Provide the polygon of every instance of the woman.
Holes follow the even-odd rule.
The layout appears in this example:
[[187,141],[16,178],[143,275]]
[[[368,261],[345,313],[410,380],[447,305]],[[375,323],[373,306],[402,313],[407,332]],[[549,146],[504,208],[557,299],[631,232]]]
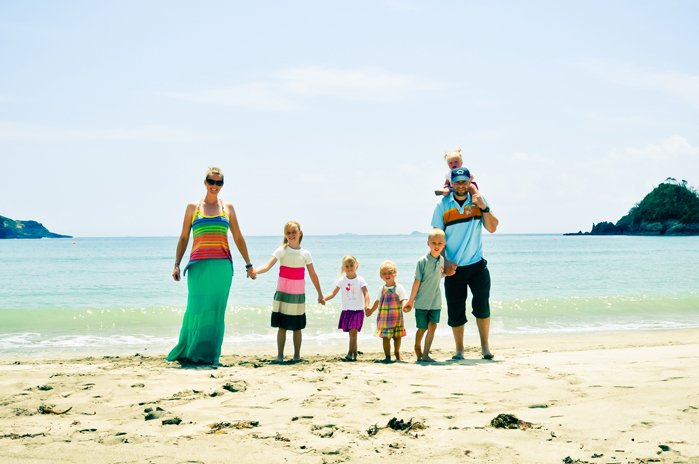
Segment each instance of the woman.
[[256,275],[249,258],[245,241],[239,227],[233,205],[217,198],[224,182],[223,172],[219,168],[213,167],[207,171],[204,184],[207,190],[206,197],[198,202],[189,203],[186,210],[182,231],[177,246],[175,266],[172,274],[175,281],[180,281],[180,262],[187,248],[191,228],[194,238],[189,261],[182,275],[187,273],[188,299],[178,344],[167,356],[167,361],[174,361],[215,364],[219,361],[224,332],[224,317],[233,274],[232,262],[228,239],[229,227],[237,248],[246,263],[247,277],[255,279]]

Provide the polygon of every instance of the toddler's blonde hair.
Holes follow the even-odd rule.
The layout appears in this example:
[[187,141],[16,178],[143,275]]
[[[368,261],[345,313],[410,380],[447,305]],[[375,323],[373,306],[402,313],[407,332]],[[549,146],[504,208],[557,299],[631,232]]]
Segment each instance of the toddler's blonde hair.
[[430,241],[435,238],[438,237],[444,238],[446,240],[445,232],[441,229],[437,228],[433,228],[428,234],[428,241]]
[[447,162],[451,159],[454,158],[459,158],[459,159],[463,164],[463,159],[461,154],[461,150],[459,147],[458,149],[453,151],[449,153],[445,153],[444,158]]
[[205,178],[209,178],[211,174],[220,176],[222,180],[224,179],[224,175],[222,170],[220,168],[216,167],[209,167],[209,168],[206,173]]
[[397,276],[398,272],[396,265],[393,262],[389,261],[384,261],[380,266],[379,271],[380,273],[385,270],[391,270],[393,274]]
[[303,236],[303,231],[302,233],[301,227],[299,223],[295,221],[289,221],[285,224],[284,229],[283,248],[286,248],[288,245],[288,241],[286,237],[286,234],[292,226],[296,226],[300,234],[299,243],[300,244],[301,244]]
[[344,270],[344,266],[348,264],[352,265],[356,268],[358,266],[359,262],[353,255],[347,255],[343,257],[340,272],[337,277],[336,280],[338,280],[342,275],[345,271]]

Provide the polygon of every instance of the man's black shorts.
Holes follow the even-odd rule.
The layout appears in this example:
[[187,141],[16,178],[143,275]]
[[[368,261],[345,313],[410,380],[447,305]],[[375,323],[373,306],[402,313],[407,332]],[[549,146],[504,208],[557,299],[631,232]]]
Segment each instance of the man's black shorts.
[[490,275],[487,266],[487,261],[485,259],[470,265],[457,267],[455,275],[445,277],[445,294],[448,310],[448,326],[457,327],[464,325],[467,321],[466,314],[466,301],[469,287],[473,296],[472,303],[472,314],[479,319],[484,319],[490,317],[489,297],[491,284]]

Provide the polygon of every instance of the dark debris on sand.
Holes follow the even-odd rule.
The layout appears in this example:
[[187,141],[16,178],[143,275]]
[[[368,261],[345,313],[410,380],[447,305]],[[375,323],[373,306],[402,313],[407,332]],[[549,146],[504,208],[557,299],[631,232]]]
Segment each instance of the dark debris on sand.
[[491,424],[494,428],[515,429],[520,428],[518,429],[525,430],[531,428],[532,424],[528,422],[518,419],[515,415],[507,414],[500,414],[495,418],[491,420]]
[[415,430],[423,430],[428,427],[422,422],[416,421],[414,422],[412,418],[407,422],[401,419],[400,420],[395,417],[393,417],[387,424],[385,427],[380,427],[376,424],[372,425],[367,431],[368,436],[375,436],[381,429],[386,428],[407,433],[411,432]]

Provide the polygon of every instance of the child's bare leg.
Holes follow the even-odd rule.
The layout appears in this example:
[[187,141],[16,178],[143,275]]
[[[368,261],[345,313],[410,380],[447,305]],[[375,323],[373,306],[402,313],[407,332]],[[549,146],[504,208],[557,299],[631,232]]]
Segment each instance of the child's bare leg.
[[391,360],[390,349],[390,338],[384,338],[382,339],[383,343],[383,347],[385,355],[385,361],[389,361]]
[[276,362],[283,362],[284,356],[284,350],[286,338],[286,334],[287,330],[280,328],[278,330],[277,340],[278,354]]
[[356,360],[358,351],[357,346],[357,339],[358,333],[357,329],[351,329],[349,333],[350,335],[349,351],[346,359],[351,359]]
[[418,329],[416,333],[415,346],[414,345],[416,355],[419,361],[423,356],[423,352],[421,347],[422,343],[422,339],[424,334],[426,331],[425,329]]
[[294,355],[294,358],[292,358],[296,361],[300,360],[300,352],[302,340],[302,332],[301,330],[300,330],[293,331]]
[[403,359],[401,355],[400,356],[401,338],[400,336],[395,336],[393,340],[394,340],[395,357],[397,361],[398,360],[402,361]]
[[435,362],[435,360],[430,357],[429,354],[436,330],[437,324],[432,322],[429,322],[428,327],[427,334],[425,338],[425,342],[424,351],[422,357],[422,361],[431,362]]
[[479,192],[475,185],[472,182],[468,190],[471,195],[478,194]]

